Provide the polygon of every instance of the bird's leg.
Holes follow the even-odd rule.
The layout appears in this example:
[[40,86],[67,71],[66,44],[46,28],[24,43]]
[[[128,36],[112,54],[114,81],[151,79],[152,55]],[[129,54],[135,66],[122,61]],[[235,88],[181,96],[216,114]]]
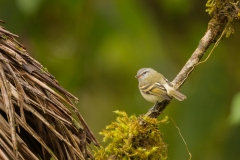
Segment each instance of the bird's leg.
[[152,113],[153,112],[158,112],[158,110],[159,102],[156,102],[153,107],[152,107],[147,111],[150,112]]
[[158,117],[158,114],[159,116],[162,112],[170,102],[170,100],[165,100],[161,102],[156,102],[154,106],[148,110],[148,111],[145,115],[152,118],[156,117],[154,118]]

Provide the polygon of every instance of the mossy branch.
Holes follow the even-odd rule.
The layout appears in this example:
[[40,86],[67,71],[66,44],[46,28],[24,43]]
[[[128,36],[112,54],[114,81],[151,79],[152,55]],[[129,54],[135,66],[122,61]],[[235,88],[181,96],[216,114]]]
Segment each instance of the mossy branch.
[[[167,146],[162,139],[162,135],[158,129],[158,125],[164,122],[164,123],[168,122],[165,120],[159,121],[156,119],[167,106],[170,102],[170,100],[166,100],[160,103],[156,103],[145,115],[138,118],[136,116],[132,116],[128,117],[126,113],[118,111],[114,112],[118,115],[116,122],[112,122],[106,129],[100,133],[104,136],[104,141],[109,140],[111,141],[106,148],[101,147],[95,154],[95,159],[100,160],[106,159],[110,160],[127,159],[167,159]],[[235,31],[233,29],[233,24],[239,20],[239,13],[238,4],[227,1],[221,0],[208,0],[207,5],[207,11],[213,18],[209,21],[207,31],[201,39],[197,47],[191,56],[182,69],[175,78],[172,82],[175,88],[179,89],[187,79],[190,74],[199,63],[202,58],[211,44],[215,43],[214,49],[220,40],[224,35],[228,36]],[[190,156],[191,159],[191,153]]]
[[[234,29],[233,25],[235,22],[239,22],[240,18],[240,14],[238,6],[238,2],[234,1],[235,2],[230,2],[227,0],[208,0],[206,7],[207,7],[206,12],[208,12],[212,17],[208,24],[208,26],[207,30],[202,38],[199,43],[197,47],[191,56],[182,69],[175,78],[172,82],[175,88],[179,89],[187,79],[190,74],[199,63],[202,58],[211,44],[215,43],[215,42],[220,40],[223,35],[227,37],[232,33],[234,33]],[[146,117],[147,116],[154,118],[158,117],[167,106],[170,102],[172,100],[166,100],[160,103],[156,103],[153,108],[146,113]]]
[[164,142],[162,134],[158,128],[159,125],[169,122],[168,121],[167,117],[160,121],[155,118],[150,118],[146,116],[139,116],[141,117],[131,116],[129,118],[125,112],[115,111],[118,116],[116,121],[107,126],[105,130],[99,133],[104,136],[103,141],[105,142],[109,140],[110,142],[106,148],[101,147],[95,154],[94,157],[97,160],[126,160],[130,159],[134,160],[143,159],[148,159],[155,160],[159,159],[163,160],[167,159],[167,144]]

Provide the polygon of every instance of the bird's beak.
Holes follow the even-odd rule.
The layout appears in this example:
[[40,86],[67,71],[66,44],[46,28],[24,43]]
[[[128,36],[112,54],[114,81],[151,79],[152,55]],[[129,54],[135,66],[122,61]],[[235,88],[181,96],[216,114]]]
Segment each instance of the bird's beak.
[[138,78],[142,75],[136,75],[135,78]]

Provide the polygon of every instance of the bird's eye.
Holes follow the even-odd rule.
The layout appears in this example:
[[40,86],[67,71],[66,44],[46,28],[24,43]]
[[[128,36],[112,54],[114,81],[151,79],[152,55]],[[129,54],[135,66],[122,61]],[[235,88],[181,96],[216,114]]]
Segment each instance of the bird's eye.
[[146,71],[144,72],[142,73],[145,74],[148,72]]

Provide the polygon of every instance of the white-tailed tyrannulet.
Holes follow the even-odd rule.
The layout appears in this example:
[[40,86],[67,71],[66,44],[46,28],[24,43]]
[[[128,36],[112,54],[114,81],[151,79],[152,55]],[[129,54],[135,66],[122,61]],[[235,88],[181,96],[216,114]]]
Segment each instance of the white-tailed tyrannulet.
[[187,97],[178,91],[174,89],[172,84],[161,74],[154,70],[150,68],[143,68],[138,71],[136,76],[134,76],[138,79],[139,83],[139,89],[143,97],[148,101],[153,102],[151,103],[161,102],[164,100],[170,100],[172,96],[173,97],[180,101],[182,101],[187,98]]

